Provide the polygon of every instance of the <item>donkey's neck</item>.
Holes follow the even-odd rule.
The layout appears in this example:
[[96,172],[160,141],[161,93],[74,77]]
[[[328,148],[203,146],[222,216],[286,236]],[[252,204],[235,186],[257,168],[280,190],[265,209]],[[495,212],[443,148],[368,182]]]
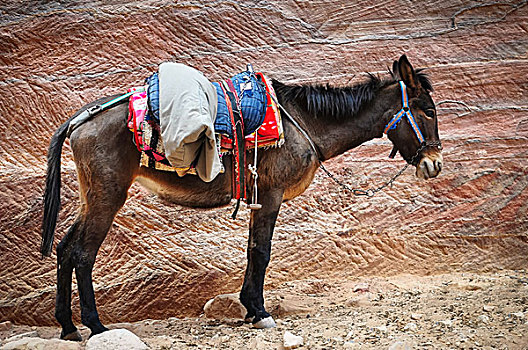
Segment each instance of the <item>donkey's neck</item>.
[[[326,117],[316,115],[305,108],[302,101],[290,101],[295,107],[299,121],[302,126],[313,141],[318,149],[321,160],[326,160],[332,158],[375,138],[379,138],[383,136],[383,131],[387,123],[401,106],[399,90],[396,84],[389,84],[378,89],[370,100],[359,107],[357,112],[353,115],[344,118],[338,119],[330,117],[331,111],[324,112],[326,111],[321,111]],[[333,109],[329,104],[326,108]]]

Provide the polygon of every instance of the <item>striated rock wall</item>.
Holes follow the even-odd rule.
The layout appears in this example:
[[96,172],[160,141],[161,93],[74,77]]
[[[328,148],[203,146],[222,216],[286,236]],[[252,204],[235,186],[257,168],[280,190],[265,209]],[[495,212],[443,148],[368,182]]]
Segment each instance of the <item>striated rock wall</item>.
[[[271,1],[56,1],[45,3],[31,0],[0,3],[0,116],[0,319],[29,324],[54,324],[55,259],[39,260],[41,205],[47,145],[55,129],[85,103],[102,96],[119,93],[140,82],[163,61],[174,60],[195,66],[213,80],[237,73],[248,63],[282,81],[351,84],[365,78],[363,72],[383,73],[405,51],[416,67],[426,67],[435,86],[435,101],[457,100],[468,106],[446,102],[439,106],[440,130],[444,145],[445,169],[439,178],[428,182],[418,181],[410,169],[389,188],[370,199],[345,196],[332,181],[320,173],[304,195],[284,205],[277,223],[267,281],[267,289],[289,280],[308,278],[344,278],[357,274],[436,273],[451,271],[486,271],[528,268],[528,161],[528,78],[528,1],[510,0],[499,2],[461,1]],[[235,222],[228,218],[232,208],[204,211],[167,205],[134,184],[127,203],[117,217],[96,261],[94,279],[100,314],[104,323],[199,314],[205,301],[217,294],[239,290],[245,266],[248,214],[244,211]],[[355,186],[375,186],[387,180],[403,165],[403,161],[386,159],[391,147],[386,139],[375,140],[329,162],[326,167]],[[56,237],[57,243],[71,224],[78,205],[76,174],[69,146],[64,147],[62,206]],[[74,287],[74,316],[79,320],[78,296]],[[141,204],[149,208],[148,213],[138,211]]]

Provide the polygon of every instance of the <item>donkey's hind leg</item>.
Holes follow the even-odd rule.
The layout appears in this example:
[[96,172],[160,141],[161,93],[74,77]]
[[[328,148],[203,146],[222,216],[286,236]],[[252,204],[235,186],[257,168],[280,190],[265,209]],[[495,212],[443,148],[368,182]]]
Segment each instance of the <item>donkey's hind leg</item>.
[[79,341],[83,339],[72,321],[71,299],[73,264],[71,257],[71,245],[72,237],[75,236],[78,225],[78,221],[76,221],[68,231],[66,235],[61,241],[57,247],[57,289],[55,315],[56,318],[62,327],[61,336],[60,334],[61,339]]
[[77,280],[81,307],[81,322],[90,329],[93,335],[101,333],[107,330],[100,321],[96,306],[94,289],[92,279],[92,272],[97,253],[109,230],[113,221],[115,215],[125,202],[128,188],[131,183],[120,185],[104,178],[98,180],[100,184],[104,183],[106,188],[103,192],[93,184],[94,179],[92,176],[91,189],[87,195],[87,200],[81,211],[81,218],[79,224],[79,236],[74,244],[72,258]]
[[88,199],[82,206],[81,213],[57,247],[57,257],[58,263],[56,307],[55,316],[62,327],[61,339],[82,341],[82,337],[72,322],[71,295],[72,272],[75,268],[81,307],[81,322],[91,330],[93,336],[108,329],[100,322],[96,307],[94,290],[92,283],[92,272],[97,252],[107,234],[115,215],[125,201],[128,186],[120,186],[118,192],[107,191],[96,195],[97,191],[89,191]]

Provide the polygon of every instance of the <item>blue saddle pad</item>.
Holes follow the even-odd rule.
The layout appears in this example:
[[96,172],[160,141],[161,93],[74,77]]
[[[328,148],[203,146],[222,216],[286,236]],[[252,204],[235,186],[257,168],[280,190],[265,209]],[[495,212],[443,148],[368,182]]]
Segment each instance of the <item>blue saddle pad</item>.
[[160,120],[159,115],[159,84],[158,73],[155,73],[145,79],[145,84],[148,85],[147,91],[148,103],[148,112],[145,116],[145,120],[155,120],[158,125]]
[[[248,135],[254,132],[262,123],[264,119],[266,107],[266,93],[264,84],[253,74],[246,72],[242,72],[231,78],[240,100],[244,125],[244,135]],[[216,133],[221,133],[233,138],[233,130],[230,116],[223,91],[219,83],[213,82],[217,92],[218,99],[217,114],[214,125]],[[153,119],[159,124],[159,85],[158,74],[154,73],[144,81],[148,86],[147,92],[149,112],[145,119]]]

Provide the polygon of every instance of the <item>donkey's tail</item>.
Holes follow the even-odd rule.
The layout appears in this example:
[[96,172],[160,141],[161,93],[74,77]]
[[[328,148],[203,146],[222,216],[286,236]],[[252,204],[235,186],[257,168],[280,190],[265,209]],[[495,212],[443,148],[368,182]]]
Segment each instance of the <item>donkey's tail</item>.
[[53,241],[60,205],[61,173],[61,155],[64,141],[67,137],[68,130],[72,117],[58,128],[54,134],[50,142],[47,158],[48,162],[44,198],[44,212],[42,226],[42,238],[40,250],[43,257],[51,255]]

